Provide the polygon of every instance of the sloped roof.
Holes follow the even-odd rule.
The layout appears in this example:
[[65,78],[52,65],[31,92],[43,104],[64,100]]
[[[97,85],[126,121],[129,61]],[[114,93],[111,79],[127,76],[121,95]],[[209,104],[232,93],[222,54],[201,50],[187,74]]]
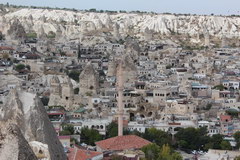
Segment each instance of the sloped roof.
[[146,145],[150,144],[151,142],[135,135],[127,135],[123,136],[119,136],[111,138],[94,143],[102,149],[105,150],[110,150],[112,151],[132,149],[139,149]]
[[227,115],[220,115],[220,120],[223,121],[228,122],[226,121],[231,121],[231,116]]
[[5,46],[0,46],[0,50],[15,50],[13,48]]
[[71,160],[87,160],[92,159],[92,158],[102,154],[101,152],[97,152],[83,149],[75,148],[71,148],[69,149],[70,153],[68,155],[68,159]]

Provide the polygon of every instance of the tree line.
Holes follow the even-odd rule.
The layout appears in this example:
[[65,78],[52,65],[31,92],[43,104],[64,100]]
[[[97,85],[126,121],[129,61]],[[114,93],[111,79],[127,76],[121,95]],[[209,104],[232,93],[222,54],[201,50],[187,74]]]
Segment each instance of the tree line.
[[[235,141],[236,139],[237,144],[236,148],[233,148],[228,140],[224,140],[224,135],[216,134],[210,137],[207,133],[207,127],[195,128],[189,127],[191,128],[179,128],[178,133],[173,137],[167,132],[154,128],[150,128],[146,129],[144,133],[142,133],[136,130],[130,131],[124,128],[124,135],[136,135],[141,137],[152,142],[152,144],[144,147],[142,149],[146,156],[146,160],[160,159],[173,160],[181,160],[181,156],[173,150],[179,149],[177,150],[182,150],[188,152],[194,150],[199,150],[206,151],[209,149],[229,150],[240,148],[240,132],[236,132],[234,135]],[[89,145],[95,145],[95,142],[105,139],[117,136],[118,132],[118,127],[116,123],[112,122],[107,126],[106,131],[106,135],[104,136],[100,135],[96,129],[82,128],[80,133],[81,139],[81,143],[85,143]],[[69,135],[74,134],[73,126],[70,125],[60,132],[61,135]]]

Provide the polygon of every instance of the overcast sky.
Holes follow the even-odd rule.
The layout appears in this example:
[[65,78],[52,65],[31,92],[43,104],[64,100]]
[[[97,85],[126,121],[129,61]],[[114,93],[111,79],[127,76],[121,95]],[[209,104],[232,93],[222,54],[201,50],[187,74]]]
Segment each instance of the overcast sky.
[[93,8],[107,10],[125,10],[130,11],[134,10],[147,11],[152,11],[160,13],[168,12],[173,13],[181,13],[204,14],[212,14],[210,13],[227,15],[232,14],[240,14],[240,0],[0,0],[0,3],[5,3],[9,2],[11,4],[22,5],[45,6],[65,8],[88,9]]

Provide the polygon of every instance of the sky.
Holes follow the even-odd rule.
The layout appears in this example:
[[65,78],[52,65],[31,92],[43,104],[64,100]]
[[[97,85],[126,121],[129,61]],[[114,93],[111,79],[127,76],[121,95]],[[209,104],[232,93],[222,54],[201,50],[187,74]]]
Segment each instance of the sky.
[[159,13],[163,13],[167,12],[172,13],[180,13],[203,14],[210,14],[221,15],[219,14],[225,15],[229,15],[233,14],[240,15],[240,0],[0,0],[0,3],[6,4],[6,3],[18,5],[37,6],[44,6],[64,8],[87,9],[95,8],[99,10],[109,10],[120,11],[118,10],[134,11],[138,10],[143,11],[153,11]]

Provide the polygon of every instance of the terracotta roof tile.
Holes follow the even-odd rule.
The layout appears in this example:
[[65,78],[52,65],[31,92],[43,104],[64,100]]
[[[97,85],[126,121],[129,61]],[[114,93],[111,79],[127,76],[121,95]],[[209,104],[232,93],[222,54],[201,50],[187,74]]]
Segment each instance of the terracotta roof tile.
[[70,153],[68,155],[68,160],[88,160],[101,154],[102,154],[101,152],[91,151],[90,150],[78,149],[77,147],[75,148],[71,148],[69,149]]
[[227,115],[220,115],[220,120],[223,121],[231,121],[231,116]]
[[70,139],[70,136],[58,136],[59,139]]
[[13,48],[5,46],[0,46],[0,50],[15,50]]
[[123,136],[119,136],[111,138],[94,143],[102,149],[105,150],[120,150],[135,149],[139,149],[146,145],[150,144],[151,142],[144,139],[135,135],[127,135]]

